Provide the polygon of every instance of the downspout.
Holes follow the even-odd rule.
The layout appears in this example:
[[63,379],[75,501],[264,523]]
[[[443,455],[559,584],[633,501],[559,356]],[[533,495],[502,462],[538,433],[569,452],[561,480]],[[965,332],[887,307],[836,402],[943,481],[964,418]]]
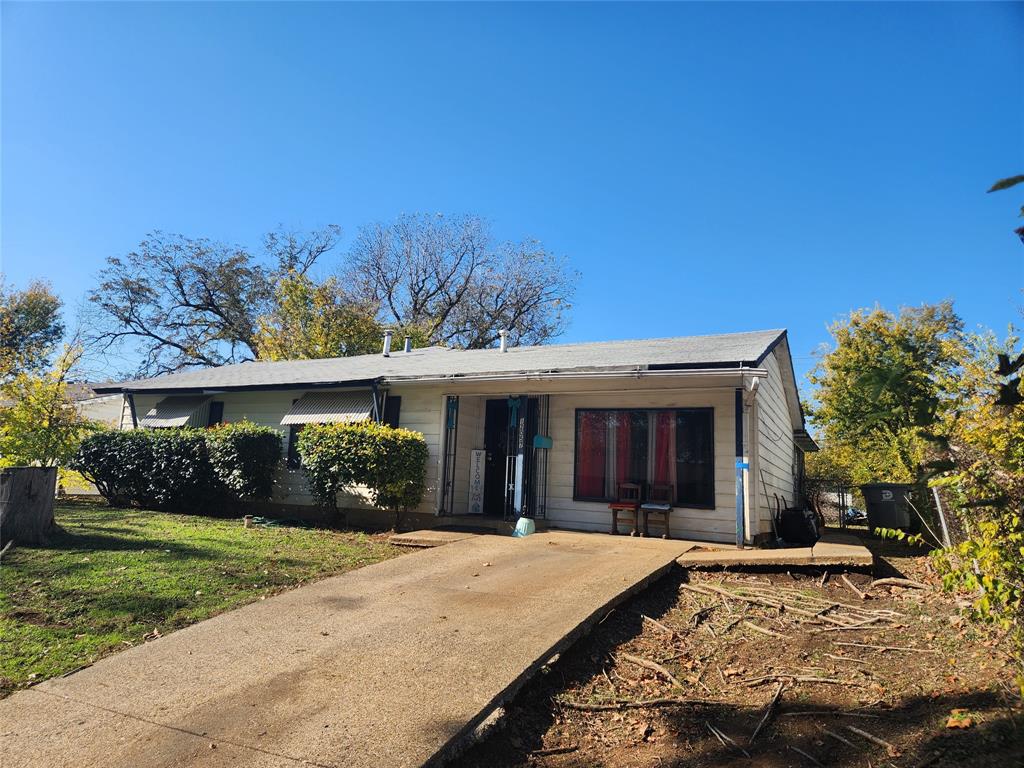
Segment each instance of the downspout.
[[744,457],[744,387],[735,388],[734,408],[735,412],[735,444],[736,492],[736,546],[739,550],[744,548],[745,536],[745,502],[744,473],[749,466]]

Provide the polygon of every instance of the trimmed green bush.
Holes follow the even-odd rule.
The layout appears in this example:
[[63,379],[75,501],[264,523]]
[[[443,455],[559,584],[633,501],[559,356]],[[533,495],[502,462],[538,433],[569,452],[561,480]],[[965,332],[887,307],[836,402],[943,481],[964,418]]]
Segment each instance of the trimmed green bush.
[[138,503],[145,495],[153,463],[152,444],[146,433],[140,430],[132,431],[104,431],[87,436],[80,445],[70,464],[71,469],[79,472],[97,487],[100,494],[112,505],[127,506]]
[[272,493],[275,466],[281,459],[281,437],[273,428],[241,422],[210,429],[179,429],[112,431],[94,434],[84,439],[70,466],[93,484],[110,504],[122,506],[134,506],[163,510],[206,511],[243,498],[267,499]]
[[224,491],[214,474],[209,459],[203,433],[196,429],[165,429],[161,430],[146,430],[145,434],[149,437],[153,460],[142,496],[138,501],[140,506],[162,510],[203,510],[213,503],[224,499]]
[[405,429],[369,422],[309,425],[300,432],[298,447],[304,471],[319,504],[337,510],[337,493],[361,486],[368,489],[374,505],[396,513],[396,526],[401,513],[419,504],[426,489],[426,465],[428,450],[422,434]]
[[276,430],[244,421],[221,425],[203,431],[210,463],[217,478],[237,498],[268,499],[272,496],[275,468],[282,458],[282,438]]

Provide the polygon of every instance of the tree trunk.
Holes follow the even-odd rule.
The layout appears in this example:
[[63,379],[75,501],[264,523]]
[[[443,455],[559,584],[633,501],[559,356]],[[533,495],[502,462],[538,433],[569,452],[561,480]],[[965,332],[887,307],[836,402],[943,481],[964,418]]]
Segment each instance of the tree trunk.
[[0,470],[0,547],[12,540],[18,544],[43,544],[54,527],[54,499],[57,469],[53,467],[13,467]]

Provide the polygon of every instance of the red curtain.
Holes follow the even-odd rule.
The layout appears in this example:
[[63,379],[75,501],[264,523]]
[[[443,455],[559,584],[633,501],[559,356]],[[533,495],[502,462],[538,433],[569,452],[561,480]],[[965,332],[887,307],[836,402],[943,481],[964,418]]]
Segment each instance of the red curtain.
[[607,415],[603,412],[602,411],[581,412],[579,420],[579,432],[577,438],[577,467],[576,490],[577,495],[584,498],[605,498],[605,487],[606,457],[607,445]]
[[675,453],[675,413],[671,411],[656,411],[655,416],[655,449],[654,482],[663,483],[674,483]]
[[616,467],[615,482],[616,490],[618,484],[624,483],[637,482],[637,479],[630,477],[632,438],[630,416],[630,412],[620,411],[614,413],[616,428]]

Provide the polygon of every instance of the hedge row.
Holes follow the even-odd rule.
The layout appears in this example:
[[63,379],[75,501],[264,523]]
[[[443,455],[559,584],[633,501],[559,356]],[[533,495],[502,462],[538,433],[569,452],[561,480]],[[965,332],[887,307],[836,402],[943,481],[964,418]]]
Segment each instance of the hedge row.
[[97,433],[84,439],[70,467],[85,476],[111,504],[164,510],[203,511],[245,498],[266,499],[271,495],[275,468],[282,456],[281,437],[274,429],[245,422],[239,422],[206,429],[179,429],[112,431]]
[[319,504],[336,509],[338,493],[360,486],[368,489],[374,506],[396,512],[396,526],[401,512],[418,506],[426,490],[426,466],[428,451],[423,435],[417,432],[366,421],[368,422],[307,425],[299,435],[298,448],[304,470]]

